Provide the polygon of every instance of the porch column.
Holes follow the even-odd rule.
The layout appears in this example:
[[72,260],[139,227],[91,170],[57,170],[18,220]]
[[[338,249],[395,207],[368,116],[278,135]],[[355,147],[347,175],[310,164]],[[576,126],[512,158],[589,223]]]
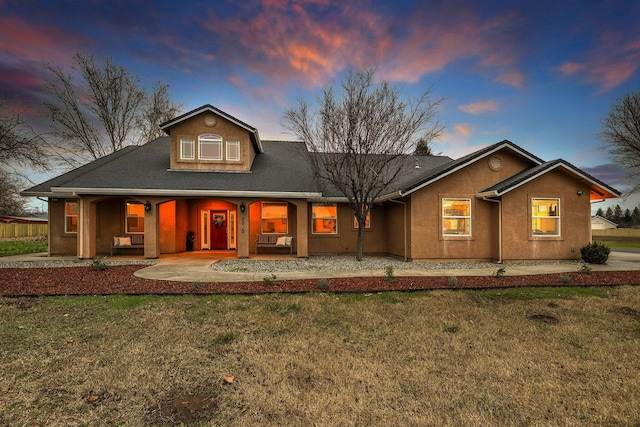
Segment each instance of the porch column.
[[[249,228],[249,212],[251,204],[249,200],[237,200],[238,209],[238,213],[236,229],[237,237],[237,254],[238,258],[249,258],[251,246]],[[242,212],[241,205],[244,205],[245,212]]]
[[159,209],[156,201],[149,201],[151,209],[148,211],[145,204],[144,241],[144,257],[148,259],[154,259],[159,257],[159,237],[158,239],[159,232]]
[[92,199],[84,197],[78,200],[79,208],[78,217],[78,244],[77,253],[79,259],[88,259],[95,258],[96,254],[96,206]]
[[308,214],[308,204],[306,199],[302,200],[297,200],[293,203],[296,205],[297,219],[297,235],[295,241],[296,243],[297,257],[305,258],[308,257],[308,231],[309,227]]

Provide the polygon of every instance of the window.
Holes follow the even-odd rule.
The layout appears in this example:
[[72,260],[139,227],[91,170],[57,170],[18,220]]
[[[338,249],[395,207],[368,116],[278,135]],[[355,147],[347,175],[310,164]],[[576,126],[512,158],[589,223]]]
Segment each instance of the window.
[[65,201],[65,233],[78,233],[78,201]]
[[137,202],[127,202],[126,205],[125,232],[131,234],[139,234],[144,233],[144,204]]
[[226,159],[232,161],[239,161],[240,159],[240,141],[227,141],[226,144]]
[[556,198],[542,199],[544,198],[532,198],[532,232],[533,236],[560,236],[560,213],[559,208],[560,204],[560,200]]
[[189,160],[193,160],[194,158],[194,140],[192,139],[181,139],[180,142],[180,158],[182,159]]
[[443,236],[471,236],[471,199],[465,198],[444,198],[442,201],[442,214]]
[[312,234],[337,234],[337,204],[315,203],[312,206]]
[[199,149],[198,158],[202,160],[222,160],[222,139],[220,136],[212,134],[204,134],[199,137]]
[[[371,209],[367,214],[367,215],[365,219],[365,229],[370,229],[371,227]],[[359,228],[359,224],[354,214],[354,219],[353,226],[355,229]]]
[[286,234],[288,231],[288,221],[287,208],[288,206],[286,202],[263,202],[261,212],[261,232],[264,234]]

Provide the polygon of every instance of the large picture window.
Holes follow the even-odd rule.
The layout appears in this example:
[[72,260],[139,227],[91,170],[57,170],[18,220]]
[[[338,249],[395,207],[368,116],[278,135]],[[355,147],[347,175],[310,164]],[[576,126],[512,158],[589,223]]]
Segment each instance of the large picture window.
[[194,158],[194,140],[192,139],[181,139],[180,142],[180,159],[189,160],[193,160]]
[[471,236],[471,199],[465,198],[442,198],[442,218],[443,236]]
[[220,136],[213,134],[204,134],[199,136],[199,147],[198,158],[202,160],[222,160],[222,139]]
[[532,198],[532,236],[560,236],[560,200],[557,198]]
[[337,204],[317,203],[312,204],[312,234],[337,234]]
[[288,233],[288,216],[287,212],[288,204],[285,202],[263,202],[261,212],[261,232],[264,234],[284,234]]
[[78,233],[78,201],[72,200],[74,201],[65,201],[65,233]]
[[144,233],[144,204],[137,202],[127,202],[126,205],[125,232],[129,234],[139,234]]

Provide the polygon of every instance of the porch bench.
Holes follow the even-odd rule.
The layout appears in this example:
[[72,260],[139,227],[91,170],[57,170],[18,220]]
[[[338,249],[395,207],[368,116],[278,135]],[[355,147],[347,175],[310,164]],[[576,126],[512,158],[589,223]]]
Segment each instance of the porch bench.
[[144,248],[144,235],[140,234],[133,234],[135,235],[116,236],[112,239],[111,244],[111,256],[113,256],[114,249],[127,249]]
[[288,248],[291,255],[293,252],[293,237],[289,236],[267,235],[257,235],[255,245],[255,254],[258,254],[258,248]]

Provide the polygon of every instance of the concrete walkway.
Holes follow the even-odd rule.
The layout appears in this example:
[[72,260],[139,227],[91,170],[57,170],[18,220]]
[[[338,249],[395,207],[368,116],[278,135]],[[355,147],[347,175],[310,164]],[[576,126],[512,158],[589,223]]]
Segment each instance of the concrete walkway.
[[[381,277],[385,275],[385,270],[325,271],[278,272],[274,273],[262,272],[222,272],[209,270],[209,266],[214,262],[210,257],[188,257],[180,254],[176,256],[162,256],[161,263],[136,271],[135,276],[148,279],[193,282],[239,282],[262,281],[264,277],[275,274],[279,280],[313,279],[349,277]],[[493,268],[459,269],[444,270],[440,269],[412,269],[413,263],[407,263],[407,269],[394,269],[394,275],[398,277],[405,276],[417,277],[422,276],[438,276],[442,277],[457,276],[489,276],[495,273],[500,267],[505,267],[505,276],[577,272],[581,264],[577,263],[535,265],[527,266],[503,264],[496,264]],[[612,251],[606,265],[590,265],[593,271],[637,271],[640,275],[640,254],[619,252]]]
[[[326,271],[272,272],[221,272],[208,269],[211,264],[218,261],[220,257],[213,259],[210,252],[202,252],[188,252],[172,255],[162,255],[157,264],[136,271],[135,276],[147,279],[192,282],[235,282],[262,281],[264,277],[275,274],[279,280],[314,279],[348,277],[383,277],[386,271],[380,270]],[[415,277],[428,276],[448,277],[453,276],[491,276],[501,267],[505,268],[505,276],[577,272],[581,265],[578,261],[557,264],[525,265],[494,264],[492,268],[440,269],[413,269],[417,263],[408,262],[405,269],[395,268],[394,275],[398,277],[407,276]],[[640,253],[625,252],[612,250],[606,265],[589,265],[592,271],[637,271],[640,276]],[[48,257],[44,254],[31,254],[0,258],[0,262],[33,262],[62,261],[84,263],[91,261],[80,261],[75,257]],[[140,261],[145,259],[140,256],[117,256],[112,258],[108,257],[106,261]],[[276,259],[281,261],[296,257],[259,255],[251,258],[263,260]],[[226,259],[234,259],[230,254]]]

